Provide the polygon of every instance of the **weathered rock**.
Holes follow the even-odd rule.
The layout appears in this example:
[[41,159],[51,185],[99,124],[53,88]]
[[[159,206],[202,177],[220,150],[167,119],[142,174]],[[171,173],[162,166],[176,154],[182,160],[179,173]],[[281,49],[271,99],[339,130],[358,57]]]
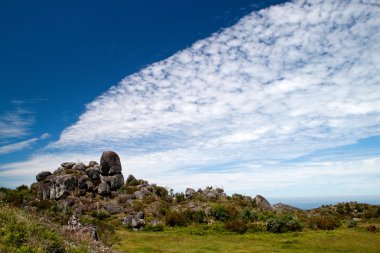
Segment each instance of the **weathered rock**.
[[88,167],[94,167],[96,165],[100,165],[95,161],[90,161],[88,165]]
[[62,174],[64,175],[59,175],[55,176],[54,181],[51,183],[50,188],[50,198],[53,199],[59,199],[64,197],[70,195],[70,192],[72,192],[76,189],[77,183],[77,179],[74,175],[70,174]]
[[139,219],[144,219],[144,215],[145,216],[143,211],[140,211],[136,213],[135,217]]
[[36,180],[39,182],[46,180],[44,179],[51,175],[53,174],[49,171],[45,171],[38,173],[36,176]]
[[145,220],[143,219],[133,218],[131,222],[132,228],[135,230],[139,230],[143,229],[143,228],[145,225]]
[[86,165],[82,163],[77,163],[71,168],[75,170],[85,171],[86,169]]
[[100,167],[102,175],[111,175],[120,174],[122,170],[121,164],[119,156],[115,152],[111,151],[104,151],[101,157],[100,163]]
[[65,168],[66,169],[70,169],[77,163],[71,162],[63,162],[65,163],[61,163],[61,167]]
[[105,205],[106,210],[112,215],[114,214],[118,214],[122,212],[122,210],[120,206],[115,203],[110,202],[112,203],[107,203],[107,205]]
[[130,174],[127,179],[125,183],[128,185],[136,185],[137,181],[137,180],[134,176]]
[[92,180],[96,180],[100,179],[100,176],[101,172],[99,167],[97,166],[93,167],[91,167],[86,169],[85,171],[88,177]]
[[186,197],[190,198],[197,192],[195,190],[191,188],[187,188],[185,192]]
[[253,201],[254,201],[255,204],[257,208],[261,209],[262,210],[272,210],[272,206],[270,204],[264,197],[260,195],[256,195],[256,196]]
[[54,175],[63,173],[65,169],[66,168],[64,168],[60,166],[60,167],[57,168],[53,173]]
[[206,196],[207,198],[213,200],[217,199],[217,194],[215,192],[211,191],[207,193]]
[[161,222],[157,219],[152,219],[154,220],[150,220],[152,221],[148,224],[154,227],[159,226],[157,225],[161,225]]
[[100,183],[97,188],[98,192],[98,194],[105,196],[108,196],[110,193],[110,187],[107,183],[103,182],[104,183]]
[[141,191],[137,191],[135,192],[134,193],[134,194],[136,198],[137,199],[141,200],[144,199],[144,198],[146,194],[145,192]]
[[293,212],[297,211],[301,211],[301,209],[286,204],[280,203],[278,203],[273,205],[273,209],[277,212],[282,213]]
[[88,176],[82,176],[77,179],[78,181],[78,188],[81,189],[85,189],[87,188],[86,181],[89,180]]
[[124,185],[124,178],[122,174],[115,174],[117,175],[109,176],[105,176],[101,175],[100,178],[102,183],[108,183],[110,187],[111,190],[116,190],[122,186]]

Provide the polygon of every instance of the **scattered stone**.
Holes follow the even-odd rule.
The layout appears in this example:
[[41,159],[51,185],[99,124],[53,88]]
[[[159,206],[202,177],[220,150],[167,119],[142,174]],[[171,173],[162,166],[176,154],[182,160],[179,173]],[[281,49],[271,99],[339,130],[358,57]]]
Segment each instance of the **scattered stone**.
[[49,171],[45,171],[38,173],[36,176],[36,180],[39,182],[46,180],[44,179],[51,175],[53,174]]
[[115,152],[111,151],[104,151],[101,157],[100,163],[100,167],[102,175],[106,175],[104,176],[111,175],[120,174],[122,170],[121,164],[119,156]]

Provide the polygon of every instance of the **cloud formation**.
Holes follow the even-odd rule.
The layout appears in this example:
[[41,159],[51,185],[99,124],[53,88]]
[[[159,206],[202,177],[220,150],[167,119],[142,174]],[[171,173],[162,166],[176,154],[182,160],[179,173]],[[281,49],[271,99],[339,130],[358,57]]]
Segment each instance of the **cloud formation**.
[[2,155],[18,151],[25,149],[32,146],[35,143],[40,140],[43,140],[49,137],[50,136],[48,133],[44,133],[38,138],[33,138],[23,141],[10,144],[2,146],[0,146],[0,155]]
[[[297,172],[298,177],[292,177],[293,186],[315,178],[314,173],[324,175],[323,168],[344,174],[343,163],[313,166],[305,165],[291,169],[278,165],[283,161],[305,155],[316,150],[346,145],[368,137],[380,134],[380,5],[375,1],[333,1],[312,0],[291,2],[254,12],[240,20],[237,24],[196,43],[167,59],[151,65],[137,73],[129,76],[90,103],[77,122],[63,131],[58,141],[48,146],[47,150],[56,154],[72,154],[85,153],[97,154],[105,149],[113,149],[122,154],[125,166],[131,172],[172,186],[194,185],[193,180],[205,184],[229,185],[236,188],[243,186],[251,190],[261,185],[264,190],[268,178],[279,187],[286,177]],[[362,159],[357,164],[366,164],[367,159]],[[348,176],[353,174],[347,169]]]

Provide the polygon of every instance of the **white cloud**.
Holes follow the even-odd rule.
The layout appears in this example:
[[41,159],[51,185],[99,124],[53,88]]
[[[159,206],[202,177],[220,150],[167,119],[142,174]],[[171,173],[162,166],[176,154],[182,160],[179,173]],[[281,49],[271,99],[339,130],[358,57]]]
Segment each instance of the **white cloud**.
[[[30,134],[30,127],[34,124],[35,120],[33,112],[31,110],[18,106],[11,111],[6,111],[0,114],[0,141],[4,141],[8,139],[24,137]],[[18,105],[16,102],[11,103]]]
[[[249,166],[262,166],[301,156],[316,150],[354,143],[360,139],[380,134],[380,10],[376,1],[310,1],[291,2],[261,10],[244,17],[235,25],[196,43],[165,60],[151,65],[137,73],[127,77],[119,84],[90,103],[77,122],[63,131],[58,141],[48,146],[46,150],[62,157],[71,154],[92,155],[106,149],[114,149],[120,153],[125,163],[124,169],[153,181],[183,185],[179,179],[182,174],[184,179],[228,185],[234,189],[245,187],[250,190],[269,185],[271,180],[280,184],[295,173],[302,175],[302,169],[288,170],[277,168],[263,170],[259,180]],[[227,164],[236,164],[223,173],[211,173],[212,168],[222,167]],[[325,175],[318,167],[312,167],[313,173]],[[332,170],[338,170],[340,165],[325,167]],[[204,170],[201,176],[196,170]]]
[[2,155],[18,151],[25,149],[31,146],[37,142],[37,141],[45,139],[51,136],[47,133],[43,133],[39,138],[33,138],[23,141],[10,144],[2,146],[0,146],[0,155]]

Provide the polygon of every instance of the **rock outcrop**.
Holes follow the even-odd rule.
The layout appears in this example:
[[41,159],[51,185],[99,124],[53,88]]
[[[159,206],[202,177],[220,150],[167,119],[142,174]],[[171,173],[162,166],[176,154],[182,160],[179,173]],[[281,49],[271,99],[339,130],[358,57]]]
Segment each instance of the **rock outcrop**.
[[105,151],[101,158],[100,167],[96,161],[91,161],[88,166],[82,163],[66,162],[62,163],[60,167],[52,173],[48,171],[39,172],[36,177],[37,182],[32,185],[37,191],[37,195],[42,199],[63,199],[71,195],[83,196],[90,192],[92,194],[97,193],[102,196],[110,196],[113,190],[115,191],[124,185],[124,178],[121,173],[122,169],[119,156],[114,151]]
[[254,201],[257,208],[264,211],[271,211],[273,209],[269,202],[264,197],[260,195],[256,195],[256,196],[253,201]]

